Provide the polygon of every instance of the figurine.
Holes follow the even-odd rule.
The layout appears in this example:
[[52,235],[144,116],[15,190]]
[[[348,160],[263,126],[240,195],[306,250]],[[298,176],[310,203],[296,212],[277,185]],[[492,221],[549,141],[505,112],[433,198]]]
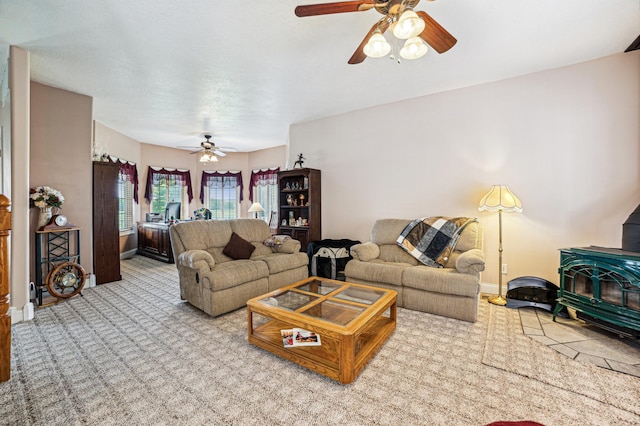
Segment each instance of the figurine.
[[302,153],[301,152],[298,156],[298,160],[294,163],[294,170],[298,164],[301,168],[303,168],[303,160],[305,160]]

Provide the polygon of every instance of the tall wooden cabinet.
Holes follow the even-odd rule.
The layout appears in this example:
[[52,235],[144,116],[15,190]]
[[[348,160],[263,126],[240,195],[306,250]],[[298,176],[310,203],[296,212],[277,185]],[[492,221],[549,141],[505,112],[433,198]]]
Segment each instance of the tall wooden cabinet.
[[97,284],[101,284],[121,280],[118,215],[118,186],[119,165],[105,162],[93,162],[93,269]]
[[278,172],[279,208],[279,225],[278,234],[288,235],[301,242],[301,251],[306,251],[309,242],[321,239],[321,170],[305,168],[283,171]]

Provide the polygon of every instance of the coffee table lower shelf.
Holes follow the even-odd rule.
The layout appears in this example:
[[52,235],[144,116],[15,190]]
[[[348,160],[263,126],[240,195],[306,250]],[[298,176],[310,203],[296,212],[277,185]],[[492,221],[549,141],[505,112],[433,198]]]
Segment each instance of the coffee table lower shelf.
[[[396,329],[395,315],[391,318],[382,316],[377,318],[359,335],[340,335],[334,331],[306,325],[296,325],[274,319],[258,326],[249,333],[248,339],[250,343],[304,367],[344,384],[351,383],[364,368]],[[315,332],[321,336],[321,345],[288,348],[284,348],[280,330],[301,327]]]

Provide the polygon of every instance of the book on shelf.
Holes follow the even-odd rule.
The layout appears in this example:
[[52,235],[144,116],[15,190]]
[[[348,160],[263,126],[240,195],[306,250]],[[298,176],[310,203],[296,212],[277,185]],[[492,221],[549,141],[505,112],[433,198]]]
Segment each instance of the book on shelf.
[[309,331],[299,328],[294,328],[292,329],[281,330],[281,334],[283,342],[285,348],[291,347],[310,346],[321,346],[321,340],[320,336],[314,332]]

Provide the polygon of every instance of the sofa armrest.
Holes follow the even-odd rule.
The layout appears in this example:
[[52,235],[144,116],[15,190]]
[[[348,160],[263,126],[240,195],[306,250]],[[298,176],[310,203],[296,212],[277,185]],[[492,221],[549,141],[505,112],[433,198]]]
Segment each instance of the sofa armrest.
[[194,269],[200,269],[207,266],[210,271],[214,267],[215,261],[211,255],[211,254],[203,250],[187,250],[179,255],[177,260],[179,265],[187,267]]
[[458,272],[470,274],[475,274],[479,273],[485,269],[485,265],[484,252],[479,249],[471,249],[461,254],[456,261],[456,268]]
[[355,259],[365,262],[378,258],[380,254],[380,249],[378,245],[372,242],[365,242],[367,243],[357,244],[353,245],[350,250],[351,256]]
[[271,247],[273,252],[285,253],[290,254],[299,252],[301,247],[301,243],[299,240],[291,239],[286,239],[279,248]]

